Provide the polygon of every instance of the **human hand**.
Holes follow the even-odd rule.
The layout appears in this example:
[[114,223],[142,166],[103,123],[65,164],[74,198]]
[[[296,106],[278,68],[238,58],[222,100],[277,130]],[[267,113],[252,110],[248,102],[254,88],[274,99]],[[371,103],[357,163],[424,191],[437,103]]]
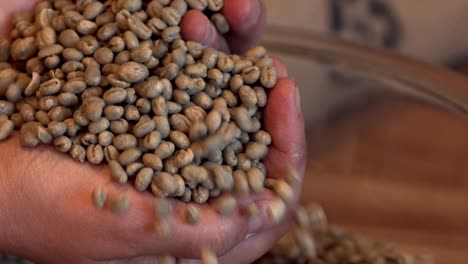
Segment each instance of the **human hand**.
[[211,23],[208,17],[199,11],[193,10],[189,11],[183,19],[181,24],[182,34],[183,38],[187,40],[194,40],[211,47],[227,52],[230,50],[231,52],[241,54],[259,42],[265,27],[266,18],[264,5],[261,0],[225,0],[222,12],[230,24],[230,32],[225,36],[219,35],[214,27]]
[[[204,245],[212,247],[221,258],[220,263],[247,263],[257,258],[271,247],[281,235],[287,231],[288,223],[278,225],[272,222],[267,213],[267,207],[272,196],[268,193],[242,199],[246,205],[252,200],[257,202],[261,210],[261,218],[250,224],[239,213],[229,218],[219,217],[210,206],[200,206],[202,218],[198,226],[189,226],[182,219],[183,202],[174,202],[175,214],[172,224],[172,239],[160,238],[150,230],[154,219],[152,205],[154,199],[151,194],[141,194],[132,189],[117,186],[111,181],[108,169],[104,166],[99,167],[78,164],[69,158],[45,147],[31,150],[20,147],[16,136],[1,144],[0,159],[12,161],[2,164],[6,177],[1,177],[2,195],[0,200],[9,206],[2,208],[9,217],[0,221],[5,226],[15,226],[10,229],[1,231],[5,239],[1,239],[0,249],[5,249],[14,254],[45,262],[65,261],[72,262],[93,262],[115,260],[155,262],[156,256],[169,255],[185,258],[182,262],[199,257],[199,246]],[[305,153],[304,147],[303,120],[298,106],[297,89],[292,81],[288,80],[286,71],[281,63],[276,62],[279,78],[278,85],[270,91],[270,96],[265,115],[265,129],[272,135],[273,144],[266,162],[271,177],[282,177],[290,167],[303,176]],[[91,193],[96,187],[106,185],[110,197],[126,192],[130,196],[132,205],[129,211],[123,216],[115,216],[107,210],[96,210],[91,203]],[[294,190],[298,196],[300,187],[298,183]],[[15,7],[19,7],[20,3],[29,2],[21,0],[15,3]],[[277,105],[283,105],[285,108],[278,109]],[[246,239],[247,234],[256,234]],[[50,256],[50,252],[61,253]],[[13,190],[22,190],[19,194]]]

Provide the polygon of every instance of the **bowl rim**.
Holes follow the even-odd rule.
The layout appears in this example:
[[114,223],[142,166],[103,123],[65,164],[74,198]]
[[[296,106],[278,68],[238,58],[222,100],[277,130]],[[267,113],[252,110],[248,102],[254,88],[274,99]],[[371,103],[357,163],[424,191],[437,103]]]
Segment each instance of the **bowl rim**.
[[408,94],[421,98],[432,103],[438,104],[446,109],[456,113],[468,116],[468,78],[461,74],[439,65],[422,61],[386,48],[370,46],[341,39],[331,35],[282,27],[268,26],[266,33],[262,39],[262,44],[270,52],[278,54],[281,59],[281,54],[298,58],[311,60],[319,64],[330,64],[348,68],[354,71],[363,71],[384,79],[398,82],[404,86]]

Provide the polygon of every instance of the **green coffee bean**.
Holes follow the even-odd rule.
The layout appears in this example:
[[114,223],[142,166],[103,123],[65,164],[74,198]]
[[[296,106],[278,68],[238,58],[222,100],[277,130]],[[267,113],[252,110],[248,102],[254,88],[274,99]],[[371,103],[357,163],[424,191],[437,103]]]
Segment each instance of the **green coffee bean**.
[[[114,160],[108,160],[108,165],[110,169],[112,178],[118,183],[123,184],[127,182],[128,178],[128,176],[123,168],[118,161]],[[111,146],[106,147],[107,148]],[[120,160],[120,155],[119,158]]]
[[266,157],[267,153],[268,153],[268,149],[267,145],[260,143],[255,142],[251,142],[247,145],[245,153],[248,158],[254,160],[260,160]]
[[128,165],[127,165],[125,170],[129,178],[130,177],[134,177],[140,170],[144,168],[144,164],[140,162],[135,162]]
[[34,56],[34,55],[37,51],[37,49],[35,43],[35,38],[33,37],[27,37],[22,39],[18,39],[13,42],[11,46],[11,57],[15,60],[27,60]]
[[93,54],[99,47],[99,43],[95,37],[90,35],[88,35],[83,37],[82,37],[78,43],[76,44],[76,48],[80,51],[85,55],[87,56]]
[[114,59],[114,53],[109,48],[105,47],[100,47],[102,48],[97,49],[95,53],[93,55],[94,59],[101,65],[112,63]]
[[257,192],[261,192],[263,189],[265,180],[265,176],[259,169],[254,167],[249,170],[248,169],[247,176],[249,184],[249,185],[252,191]]
[[236,107],[234,106],[238,105],[238,98],[232,91],[228,90],[223,90],[222,94],[221,95],[222,97],[226,102],[229,107]]
[[175,144],[175,146],[181,149],[187,149],[190,145],[190,141],[187,136],[187,135],[179,131],[171,131],[169,135],[170,140]]
[[172,230],[169,221],[163,220],[159,220],[154,223],[154,229],[158,236],[163,237],[167,237],[171,234]]
[[264,86],[266,88],[273,88],[277,81],[277,74],[275,69],[273,66],[269,66],[269,67],[262,68],[261,72],[260,81],[263,87]]
[[218,264],[218,260],[216,254],[210,249],[206,247],[202,247],[200,255],[201,255],[201,263],[204,264]]
[[100,15],[105,11],[105,7],[104,4],[98,1],[93,1],[86,5],[83,10],[83,15],[85,19],[92,20],[99,16]]
[[112,212],[116,214],[120,215],[126,212],[129,208],[131,204],[129,195],[123,194],[122,194],[111,199],[109,205]]
[[135,16],[131,16],[127,18],[127,24],[130,30],[139,38],[145,40],[149,39],[151,37],[153,32],[140,20],[134,17]]
[[47,126],[50,121],[50,119],[47,112],[43,111],[37,111],[35,114],[35,119],[41,123],[42,125]]
[[36,41],[36,46],[40,49],[48,45],[52,45],[56,43],[57,39],[57,37],[56,33],[53,29],[49,27],[45,27],[37,33],[35,41]]
[[135,83],[140,82],[147,78],[149,75],[148,69],[143,65],[135,62],[128,62],[123,64],[122,64],[120,68],[118,73],[120,77],[121,77],[126,81],[131,83]]
[[9,60],[10,54],[11,45],[11,41],[7,39],[2,39],[4,40],[0,40],[0,62],[6,62]]
[[237,207],[237,202],[235,198],[231,195],[225,195],[220,197],[215,201],[214,206],[215,210],[220,214],[224,216],[228,216],[233,214]]
[[154,172],[151,168],[143,167],[145,168],[141,168],[136,175],[135,186],[138,191],[143,191],[147,190],[151,183],[153,179],[153,176]]
[[188,133],[190,141],[194,142],[199,140],[206,136],[208,132],[208,130],[207,126],[204,122],[200,121],[196,121],[198,122],[194,122],[190,127]]
[[56,150],[63,153],[66,153],[70,151],[72,144],[71,140],[68,137],[64,136],[58,136],[53,140],[53,144],[54,144]]
[[147,154],[144,154],[142,160],[144,165],[147,167],[151,168],[155,171],[161,171],[163,167],[163,163],[160,157],[154,154],[149,153],[145,153]]
[[110,125],[110,124],[109,120],[103,117],[99,119],[99,120],[91,122],[88,126],[88,129],[90,133],[97,134],[101,133],[103,131],[108,129]]
[[93,164],[97,165],[101,164],[104,159],[104,151],[101,145],[89,145],[87,149],[87,151],[86,156],[88,161]]
[[128,148],[133,148],[137,147],[137,140],[135,136],[131,134],[122,134],[114,137],[113,141],[113,145],[114,145],[116,149],[121,150],[130,149]]
[[118,150],[113,145],[109,145],[104,148],[104,155],[107,162],[108,163],[112,160],[117,160],[120,154]]
[[70,149],[69,152],[72,158],[80,162],[80,163],[84,163],[86,159],[86,151],[83,146],[75,144],[73,144]]
[[94,134],[87,132],[83,133],[82,133],[78,136],[79,142],[80,144],[84,146],[94,145],[98,143],[98,136]]
[[161,36],[164,41],[168,43],[170,43],[177,39],[179,39],[181,38],[180,33],[180,29],[178,26],[174,26],[172,27],[168,27],[162,31]]
[[286,204],[279,198],[274,198],[269,202],[267,212],[269,216],[276,223],[280,223],[284,218],[286,214]]
[[142,144],[142,147],[148,150],[153,150],[157,148],[161,142],[161,136],[159,132],[157,131],[152,131],[144,137]]
[[5,120],[0,121],[0,141],[4,140],[9,137],[10,134],[12,133],[15,126],[13,122],[7,119]]
[[187,184],[191,184],[191,183],[195,184],[200,183],[204,181],[208,178],[208,171],[204,167],[195,165],[190,165],[183,167],[181,171],[181,174]]
[[185,215],[186,219],[189,224],[193,225],[197,224],[200,220],[200,212],[196,206],[189,204],[185,206]]
[[122,166],[126,166],[134,162],[135,162],[141,157],[142,153],[140,149],[136,148],[128,148],[121,153],[118,160],[119,162]]
[[162,195],[162,197],[167,197],[173,195],[177,190],[177,184],[174,178],[171,174],[164,172],[156,172],[153,178],[152,186],[155,186],[159,190]]
[[154,202],[154,208],[155,216],[160,219],[167,219],[170,215],[172,212],[172,208],[170,203],[165,199],[156,199]]
[[93,202],[96,207],[100,209],[101,208],[103,208],[105,204],[107,196],[107,192],[105,188],[103,186],[99,186],[101,187],[98,187],[93,191],[92,196]]
[[121,103],[125,100],[126,96],[126,90],[122,88],[111,88],[104,93],[103,98],[105,103],[108,104],[117,104]]
[[176,26],[180,23],[181,19],[181,14],[175,9],[171,7],[166,7],[162,9],[161,14],[161,18],[170,26]]
[[170,132],[170,124],[168,118],[164,116],[155,116],[153,119],[156,125],[156,129],[160,134],[163,139],[168,137]]
[[202,186],[198,186],[197,188],[193,190],[192,195],[192,200],[197,203],[200,204],[206,203],[209,197],[209,190]]

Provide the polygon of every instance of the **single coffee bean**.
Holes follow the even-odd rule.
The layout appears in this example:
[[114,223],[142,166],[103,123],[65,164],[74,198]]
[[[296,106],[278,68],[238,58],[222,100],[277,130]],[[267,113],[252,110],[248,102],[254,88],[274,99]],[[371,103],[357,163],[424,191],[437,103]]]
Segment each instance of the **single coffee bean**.
[[123,150],[137,147],[137,140],[135,136],[131,134],[122,134],[114,137],[113,141],[113,145],[119,150]]
[[71,147],[69,152],[72,158],[80,162],[80,163],[84,163],[86,159],[86,151],[83,146],[75,144],[74,143]]
[[125,169],[128,176],[129,177],[134,177],[140,170],[144,168],[144,164],[140,162],[135,162],[126,166],[126,169]]
[[136,148],[128,148],[120,154],[118,161],[122,166],[126,166],[134,162],[135,162],[141,157],[142,153],[140,149]]
[[87,149],[87,151],[86,156],[88,161],[92,164],[98,165],[101,164],[104,159],[104,153],[103,149],[101,145],[89,145]]
[[106,187],[101,186],[99,187],[98,187],[93,191],[92,196],[93,202],[96,207],[100,209],[104,207],[106,200],[107,196],[107,192],[105,188]]
[[215,201],[214,206],[215,210],[220,214],[224,216],[228,216],[233,214],[237,207],[237,202],[233,196],[229,195],[225,195],[220,197]]
[[147,190],[151,183],[153,179],[153,177],[154,171],[150,168],[144,167],[137,173],[135,183],[135,188],[139,191],[143,191]]
[[263,87],[264,86],[266,88],[273,88],[277,81],[277,74],[275,69],[273,66],[269,66],[262,69],[261,72],[260,81]]
[[131,83],[135,83],[140,82],[147,78],[149,76],[149,72],[147,68],[143,65],[135,62],[129,62],[122,64],[122,65],[119,70],[118,74],[126,81]]
[[129,208],[131,204],[129,195],[123,194],[122,194],[111,199],[109,205],[112,212],[116,214],[120,215],[126,212]]
[[128,177],[125,171],[118,161],[114,160],[111,160],[107,162],[110,169],[112,178],[118,183],[123,184],[127,182],[128,178]]
[[189,204],[185,207],[185,215],[186,219],[189,224],[194,225],[198,223],[200,219],[200,213],[197,207],[193,205]]

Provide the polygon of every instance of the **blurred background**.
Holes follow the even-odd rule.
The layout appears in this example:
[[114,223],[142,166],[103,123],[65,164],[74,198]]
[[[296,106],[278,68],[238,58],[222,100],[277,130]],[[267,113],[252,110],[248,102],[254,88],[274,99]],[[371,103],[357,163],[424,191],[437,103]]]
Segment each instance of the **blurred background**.
[[327,68],[314,61],[297,55],[300,51],[295,50],[292,36],[298,37],[304,42],[314,42],[325,36],[348,40],[369,47],[382,47],[429,64],[468,74],[468,31],[467,22],[468,0],[432,0],[418,1],[396,0],[267,0],[268,16],[268,41],[291,39],[291,50],[286,48],[276,50],[276,55],[285,61],[293,78],[299,83],[302,91],[302,106],[307,126],[309,157],[303,194],[303,202],[314,201],[323,205],[331,222],[377,239],[393,241],[405,248],[420,253],[435,254],[438,263],[468,263],[468,122],[465,116],[458,116],[434,105],[384,89],[394,85],[373,79],[373,73],[356,73],[351,70],[340,70],[335,67]]

